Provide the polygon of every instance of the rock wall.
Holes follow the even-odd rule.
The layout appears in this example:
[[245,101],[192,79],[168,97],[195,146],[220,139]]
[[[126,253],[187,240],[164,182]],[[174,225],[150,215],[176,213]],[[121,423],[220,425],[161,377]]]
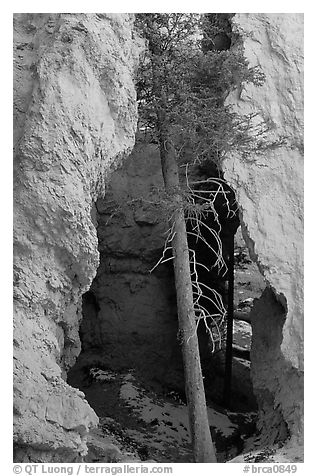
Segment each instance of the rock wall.
[[14,436],[16,461],[74,461],[86,452],[86,435],[90,428],[97,424],[98,418],[84,398],[84,394],[66,384],[64,379],[68,368],[72,365],[80,351],[78,330],[81,317],[81,296],[88,290],[96,272],[99,260],[92,205],[103,192],[109,174],[133,148],[137,116],[133,76],[140,44],[132,37],[133,16],[128,14],[14,14],[14,172],[15,176],[14,205],[14,288],[15,306],[14,329]]
[[88,355],[82,356],[82,360],[96,358],[111,369],[119,370],[133,368],[141,372],[143,377],[156,379],[161,382],[175,381],[175,364],[177,360],[182,379],[182,363],[180,349],[176,339],[178,326],[175,289],[172,262],[160,265],[150,272],[161,257],[168,227],[159,202],[159,189],[164,190],[160,159],[157,147],[152,144],[146,145],[142,143],[136,145],[131,155],[120,168],[113,173],[104,199],[97,200],[99,250],[100,254],[100,265],[90,290],[84,298],[83,319],[81,329],[83,351],[88,351]]
[[[83,318],[80,328],[82,351],[75,365],[68,374],[68,381],[75,386],[86,379],[89,366],[120,372],[133,368],[142,380],[162,391],[172,390],[182,394],[184,390],[183,367],[180,343],[177,338],[178,330],[177,310],[173,268],[172,260],[161,264],[151,271],[161,257],[167,235],[166,210],[162,203],[163,182],[159,152],[157,145],[139,140],[131,155],[111,176],[105,196],[96,203],[100,260],[98,271],[89,291],[83,296]],[[209,399],[221,405],[223,401],[224,351],[212,353],[209,338],[202,323],[198,329],[198,334],[206,394]],[[252,408],[256,406],[251,384],[248,363],[234,359],[232,390],[235,408]],[[248,266],[246,270],[236,273],[236,306],[243,298],[260,295],[264,287],[262,278],[253,262],[253,270]],[[217,206],[222,224],[221,235],[224,253],[237,224],[235,219],[226,220],[221,201]],[[225,281],[220,281],[219,274],[199,269],[200,281],[223,293],[223,298],[226,303]],[[196,250],[197,260],[208,266],[215,261],[213,254],[189,235],[190,247]],[[205,299],[204,307],[210,306],[209,300]],[[241,234],[241,241],[245,251],[245,244]],[[208,297],[206,290],[204,297]]]
[[252,255],[271,290],[265,292],[253,311],[252,323],[253,327],[252,364],[253,384],[260,403],[261,413],[260,425],[267,437],[273,426],[279,427],[278,434],[289,432],[300,444],[302,440],[303,385],[302,377],[303,365],[303,14],[236,14],[233,19],[233,26],[243,36],[245,55],[251,66],[260,66],[266,77],[264,86],[244,85],[227,99],[227,103],[233,105],[235,111],[241,114],[255,113],[254,126],[265,123],[268,129],[251,154],[247,158],[235,153],[225,161],[224,168],[225,178],[234,188],[240,207],[245,239]]

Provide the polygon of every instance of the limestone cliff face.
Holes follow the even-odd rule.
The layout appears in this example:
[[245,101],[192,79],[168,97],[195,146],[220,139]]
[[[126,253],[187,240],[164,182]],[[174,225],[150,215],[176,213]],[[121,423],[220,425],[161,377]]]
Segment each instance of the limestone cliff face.
[[262,416],[261,423],[268,431],[273,419],[279,414],[291,435],[301,438],[302,420],[303,320],[303,24],[303,14],[236,14],[233,19],[233,25],[240,33],[244,40],[245,55],[251,66],[260,66],[267,77],[262,87],[244,85],[227,99],[239,114],[257,113],[254,124],[266,123],[269,131],[261,138],[261,142],[248,158],[233,154],[224,164],[225,178],[234,188],[240,207],[245,237],[251,253],[272,291],[266,291],[253,310],[253,338],[252,361],[254,387],[259,399]]
[[14,97],[15,131],[14,171],[15,175],[14,234],[15,309],[14,330],[14,412],[16,461],[73,461],[86,451],[85,437],[90,427],[97,425],[97,417],[84,398],[84,394],[68,386],[64,380],[66,371],[74,362],[80,350],[78,331],[81,314],[81,297],[88,289],[96,273],[99,260],[92,205],[102,193],[109,173],[133,147],[137,113],[133,78],[139,46],[132,36],[133,16],[126,14],[15,14],[14,19]]

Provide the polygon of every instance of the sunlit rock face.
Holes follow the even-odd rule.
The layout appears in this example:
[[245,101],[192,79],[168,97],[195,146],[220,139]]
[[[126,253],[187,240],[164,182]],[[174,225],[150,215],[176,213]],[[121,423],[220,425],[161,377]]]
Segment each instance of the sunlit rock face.
[[252,367],[254,389],[258,396],[263,434],[268,434],[271,422],[280,427],[276,438],[283,439],[287,433],[301,443],[303,394],[302,385],[303,357],[303,14],[236,14],[233,18],[233,28],[240,33],[243,39],[245,54],[251,66],[260,66],[265,75],[265,83],[260,87],[244,84],[226,100],[240,114],[256,113],[253,124],[265,124],[268,130],[249,156],[234,154],[224,162],[225,178],[234,188],[240,207],[245,239],[252,257],[257,263],[271,290],[265,292],[253,310],[252,322],[253,326]]
[[135,88],[133,82],[139,46],[133,35],[133,16],[128,14],[15,14],[14,19],[14,145],[15,202],[14,207],[14,267],[15,289],[14,350],[14,413],[16,461],[75,461],[86,452],[86,436],[89,429],[97,424],[98,418],[86,401],[83,394],[66,384],[64,378],[80,351],[79,324],[81,317],[81,296],[88,290],[97,270],[99,258],[92,205],[103,192],[109,174],[133,148],[137,116]]

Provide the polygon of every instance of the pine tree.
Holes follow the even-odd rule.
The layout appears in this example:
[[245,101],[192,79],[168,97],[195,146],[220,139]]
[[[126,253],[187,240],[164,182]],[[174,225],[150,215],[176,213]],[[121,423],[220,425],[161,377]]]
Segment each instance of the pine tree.
[[[151,132],[151,140],[158,144],[166,195],[168,199],[170,213],[170,230],[169,239],[172,248],[179,324],[179,334],[181,338],[186,393],[194,459],[195,462],[216,462],[216,455],[210,432],[200,360],[197,330],[199,319],[203,318],[208,328],[205,309],[195,305],[198,284],[193,284],[193,262],[195,269],[196,261],[191,260],[186,227],[186,214],[192,214],[200,225],[205,225],[199,217],[207,208],[218,218],[213,204],[218,193],[222,194],[230,212],[230,207],[219,173],[213,184],[206,199],[202,197],[204,191],[200,190],[200,198],[196,204],[187,197],[192,191],[186,174],[187,188],[184,192],[180,178],[180,166],[186,165],[185,170],[193,164],[211,164],[220,170],[221,162],[229,149],[248,140],[245,123],[224,106],[225,95],[240,81],[254,80],[254,75],[250,74],[240,49],[230,53],[225,50],[208,49],[206,39],[210,32],[210,18],[194,14],[150,14],[137,14],[137,25],[142,35],[147,41],[147,48],[138,74],[138,91],[140,122],[142,128]],[[221,244],[218,240],[217,264],[220,269],[225,265],[221,252]],[[212,236],[218,236],[210,229]]]

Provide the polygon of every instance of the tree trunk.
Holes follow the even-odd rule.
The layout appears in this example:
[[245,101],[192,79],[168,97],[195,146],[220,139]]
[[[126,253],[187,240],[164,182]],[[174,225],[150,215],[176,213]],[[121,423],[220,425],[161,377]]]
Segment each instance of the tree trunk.
[[230,238],[229,260],[228,271],[228,298],[227,321],[226,353],[225,362],[224,390],[223,397],[224,405],[228,408],[230,408],[231,398],[232,365],[233,353],[233,330],[234,308],[234,233]]
[[179,332],[181,339],[185,381],[185,386],[194,459],[195,462],[213,463],[217,462],[214,448],[210,433],[202,374],[200,360],[198,339],[196,331],[194,307],[186,227],[185,219],[180,190],[178,167],[173,147],[165,139],[169,136],[161,129],[160,147],[162,170],[166,191],[171,194],[171,198],[175,204],[173,219],[175,235],[172,242],[174,261],[174,268],[179,326]]

